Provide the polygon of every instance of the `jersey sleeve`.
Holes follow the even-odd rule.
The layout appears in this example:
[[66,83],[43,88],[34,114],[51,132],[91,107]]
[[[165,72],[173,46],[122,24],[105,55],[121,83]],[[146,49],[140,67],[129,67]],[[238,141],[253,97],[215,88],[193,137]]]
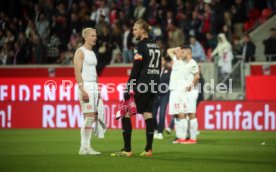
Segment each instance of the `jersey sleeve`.
[[194,74],[199,72],[199,68],[197,64],[198,63],[193,62],[195,63],[192,63],[190,67],[191,73],[193,73]]
[[[139,77],[140,73],[142,69],[142,66],[144,58],[145,58],[144,55],[143,49],[142,45],[137,44],[139,45],[134,49],[134,58],[133,65],[128,83],[131,83],[131,80],[133,80],[132,83],[137,83],[137,81]],[[135,89],[136,91],[135,86],[135,84],[133,87],[134,91]],[[128,90],[132,89],[128,87]]]

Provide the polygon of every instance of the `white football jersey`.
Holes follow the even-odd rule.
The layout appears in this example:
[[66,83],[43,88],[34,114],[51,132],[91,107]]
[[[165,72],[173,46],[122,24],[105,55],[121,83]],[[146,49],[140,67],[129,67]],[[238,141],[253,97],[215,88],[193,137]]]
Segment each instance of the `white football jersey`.
[[88,49],[83,46],[79,48],[83,51],[84,54],[84,58],[82,67],[82,71],[81,73],[83,81],[90,82],[96,82],[97,80],[97,74],[96,70],[97,60],[95,53],[91,50]]
[[176,57],[175,55],[172,59],[173,59],[173,64],[170,78],[169,89],[172,90],[177,90],[182,84],[180,83],[183,83],[184,79],[184,75],[183,70],[185,65],[184,61],[180,59],[179,61]]
[[[184,71],[183,69],[185,84],[187,85],[191,85],[193,80],[194,80],[194,74],[199,72],[199,68],[197,62],[193,59],[191,59],[191,60],[187,62],[188,61],[184,61],[184,69],[183,67]],[[198,89],[195,85],[195,88],[193,89]]]

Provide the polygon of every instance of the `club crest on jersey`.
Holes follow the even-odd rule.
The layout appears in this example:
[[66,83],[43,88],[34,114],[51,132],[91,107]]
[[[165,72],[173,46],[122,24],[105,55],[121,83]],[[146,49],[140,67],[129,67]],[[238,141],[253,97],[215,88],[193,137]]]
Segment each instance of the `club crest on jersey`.
[[192,66],[192,71],[196,71],[196,66]]
[[142,55],[141,55],[137,53],[136,55],[135,53],[134,60],[142,60],[143,59]]
[[92,109],[92,105],[87,105],[87,109]]

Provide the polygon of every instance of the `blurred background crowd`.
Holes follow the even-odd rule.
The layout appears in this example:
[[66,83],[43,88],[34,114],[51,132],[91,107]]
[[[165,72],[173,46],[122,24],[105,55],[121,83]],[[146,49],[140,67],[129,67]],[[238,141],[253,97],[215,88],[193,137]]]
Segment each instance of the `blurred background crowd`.
[[[211,62],[214,52],[218,45],[218,35],[222,34],[226,41],[231,47],[234,54],[244,55],[246,61],[254,61],[254,52],[255,46],[247,33],[253,28],[265,22],[275,11],[276,0],[0,0],[0,64],[72,64],[72,59],[75,51],[83,42],[81,35],[82,28],[89,27],[97,28],[98,42],[94,50],[97,54],[98,62],[101,67],[111,64],[118,63],[131,63],[133,58],[132,51],[138,40],[133,39],[131,31],[134,21],[141,18],[147,21],[153,27],[149,36],[157,41],[164,55],[167,47],[175,47],[185,43],[190,43],[193,49],[193,58],[200,62]],[[271,37],[264,41],[266,54],[276,54],[275,49],[276,32],[275,28],[271,28]],[[245,52],[244,48],[245,44],[247,48]]]

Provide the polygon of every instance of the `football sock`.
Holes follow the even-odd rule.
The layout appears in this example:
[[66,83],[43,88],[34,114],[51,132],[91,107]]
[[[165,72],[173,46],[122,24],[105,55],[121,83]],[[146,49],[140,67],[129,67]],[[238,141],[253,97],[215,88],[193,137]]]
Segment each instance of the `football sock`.
[[190,121],[190,133],[191,139],[196,140],[197,138],[198,124],[198,122],[196,118],[191,120]]
[[181,134],[181,139],[186,139],[188,127],[188,120],[184,118],[179,120],[179,124],[181,129],[180,128]]
[[132,151],[131,150],[131,139],[132,127],[131,120],[132,119],[128,118],[123,117],[122,120],[122,125],[123,133],[122,131],[124,142],[124,150],[128,152]]
[[180,138],[181,136],[181,129],[179,123],[179,119],[175,118],[174,117],[174,121],[176,136],[176,138]]
[[152,146],[154,133],[154,125],[153,120],[154,119],[150,118],[145,120],[146,126],[146,134],[147,144],[145,150],[145,151],[149,152],[147,151],[152,150]]
[[187,119],[183,118],[184,119],[175,119],[175,123],[176,137],[180,139],[186,139],[186,136],[188,127],[188,123]]
[[85,117],[83,127],[82,125],[81,132],[81,145],[88,145],[90,146],[91,137],[92,133],[92,125],[94,121],[95,118],[93,117]]

